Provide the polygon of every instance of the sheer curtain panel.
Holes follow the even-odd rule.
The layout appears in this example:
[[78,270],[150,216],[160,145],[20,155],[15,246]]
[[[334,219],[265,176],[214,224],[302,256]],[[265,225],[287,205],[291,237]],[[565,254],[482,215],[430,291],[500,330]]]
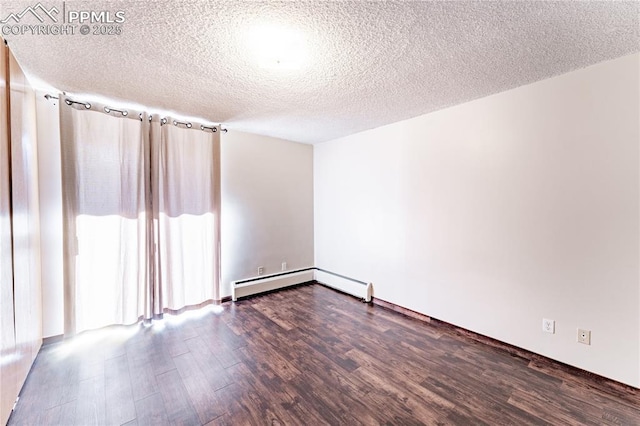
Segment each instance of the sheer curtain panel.
[[152,237],[151,232],[149,123],[146,114],[130,111],[125,114],[102,105],[74,102],[61,95],[60,116],[63,196],[65,303],[65,335],[113,324],[130,324],[151,316]]
[[196,305],[209,301],[219,300],[220,251],[220,133],[216,127],[206,127],[198,123],[184,123],[168,118],[160,120],[154,119],[151,125],[153,207],[154,211],[154,232],[157,245],[156,266],[156,309],[176,311],[186,306]]

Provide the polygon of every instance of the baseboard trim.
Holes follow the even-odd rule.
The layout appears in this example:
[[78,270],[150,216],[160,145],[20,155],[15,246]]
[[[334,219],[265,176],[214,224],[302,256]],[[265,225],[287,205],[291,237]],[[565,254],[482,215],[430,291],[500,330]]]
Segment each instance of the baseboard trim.
[[387,301],[375,297],[371,299],[373,304],[393,311],[404,315],[410,317],[414,318],[427,323],[431,323],[432,318],[428,316],[412,310],[403,307]]
[[538,368],[555,370],[556,374],[563,377],[571,375],[580,377],[590,381],[596,387],[619,397],[627,399],[631,398],[631,402],[637,403],[640,396],[640,389],[624,383],[582,369],[547,357],[513,345],[469,330],[435,318],[422,314],[393,303],[374,297],[372,303],[382,308],[416,319],[436,328],[440,328],[447,331],[488,346],[501,350],[510,354],[527,360]]
[[43,338],[42,342],[42,346],[47,346],[53,344],[58,343],[64,340],[65,339],[64,334],[59,334],[61,335],[56,335],[48,337]]

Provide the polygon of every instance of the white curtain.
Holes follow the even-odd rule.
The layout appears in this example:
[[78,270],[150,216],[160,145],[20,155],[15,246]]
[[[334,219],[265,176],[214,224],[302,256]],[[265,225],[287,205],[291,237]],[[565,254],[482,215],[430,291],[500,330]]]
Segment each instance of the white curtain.
[[75,103],[68,105],[62,100],[60,108],[63,197],[65,280],[65,335],[113,324],[129,324],[137,322],[140,317],[150,317],[150,227],[151,213],[147,202],[150,182],[148,175],[150,156],[148,134],[148,120],[141,120],[138,113],[131,113],[124,117],[119,112],[103,113],[103,106]]
[[186,306],[196,305],[211,300],[219,300],[219,233],[220,195],[219,132],[214,128],[203,128],[197,123],[181,123],[170,118],[152,121],[152,135],[154,227],[157,245],[156,274],[157,283],[156,290],[161,295],[157,298],[156,311],[158,306],[163,310],[178,310]]
[[70,102],[61,96],[60,120],[63,175],[65,286],[65,335],[113,324],[128,324],[157,316],[168,310],[176,311],[188,306],[219,300],[220,180],[220,142],[218,128],[154,117],[151,122],[146,114],[128,110],[126,117],[121,111],[109,109],[102,105]]

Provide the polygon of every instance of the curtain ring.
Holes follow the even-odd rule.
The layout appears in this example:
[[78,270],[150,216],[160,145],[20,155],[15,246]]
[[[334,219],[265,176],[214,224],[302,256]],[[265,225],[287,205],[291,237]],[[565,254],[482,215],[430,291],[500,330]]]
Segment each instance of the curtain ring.
[[128,111],[124,110],[112,109],[106,106],[105,105],[104,110],[107,113],[113,112],[111,111],[120,113],[123,117],[126,117],[128,115]]
[[91,104],[88,102],[84,103],[84,102],[73,101],[67,98],[66,97],[65,102],[66,104],[70,106],[73,104],[80,104],[84,105],[86,109],[91,109]]
[[205,131],[207,129],[211,130],[213,134],[217,132],[217,128],[214,126],[208,126],[200,125],[200,129],[203,131]]

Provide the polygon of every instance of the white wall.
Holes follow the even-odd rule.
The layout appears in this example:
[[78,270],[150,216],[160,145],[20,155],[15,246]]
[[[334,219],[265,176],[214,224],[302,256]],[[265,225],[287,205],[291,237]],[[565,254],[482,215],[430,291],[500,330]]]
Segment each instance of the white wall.
[[[454,107],[314,146],[315,266],[373,283],[376,297],[636,387],[640,387],[639,172],[640,111],[639,55],[635,54]],[[576,342],[577,327],[592,330],[592,343],[590,347]],[[556,335],[546,334],[541,331],[542,317],[556,320]]]
[[247,133],[231,131],[222,135],[222,283],[221,296],[231,295],[230,281],[257,276],[259,266],[265,267],[264,275],[281,272],[281,263],[286,261],[288,270],[313,266],[313,146]]
[[64,318],[62,246],[62,202],[58,102],[53,100],[49,101],[44,98],[44,92],[36,92],[36,110],[38,153],[39,198],[40,204],[40,227],[43,312],[43,337],[49,337],[64,334]]

